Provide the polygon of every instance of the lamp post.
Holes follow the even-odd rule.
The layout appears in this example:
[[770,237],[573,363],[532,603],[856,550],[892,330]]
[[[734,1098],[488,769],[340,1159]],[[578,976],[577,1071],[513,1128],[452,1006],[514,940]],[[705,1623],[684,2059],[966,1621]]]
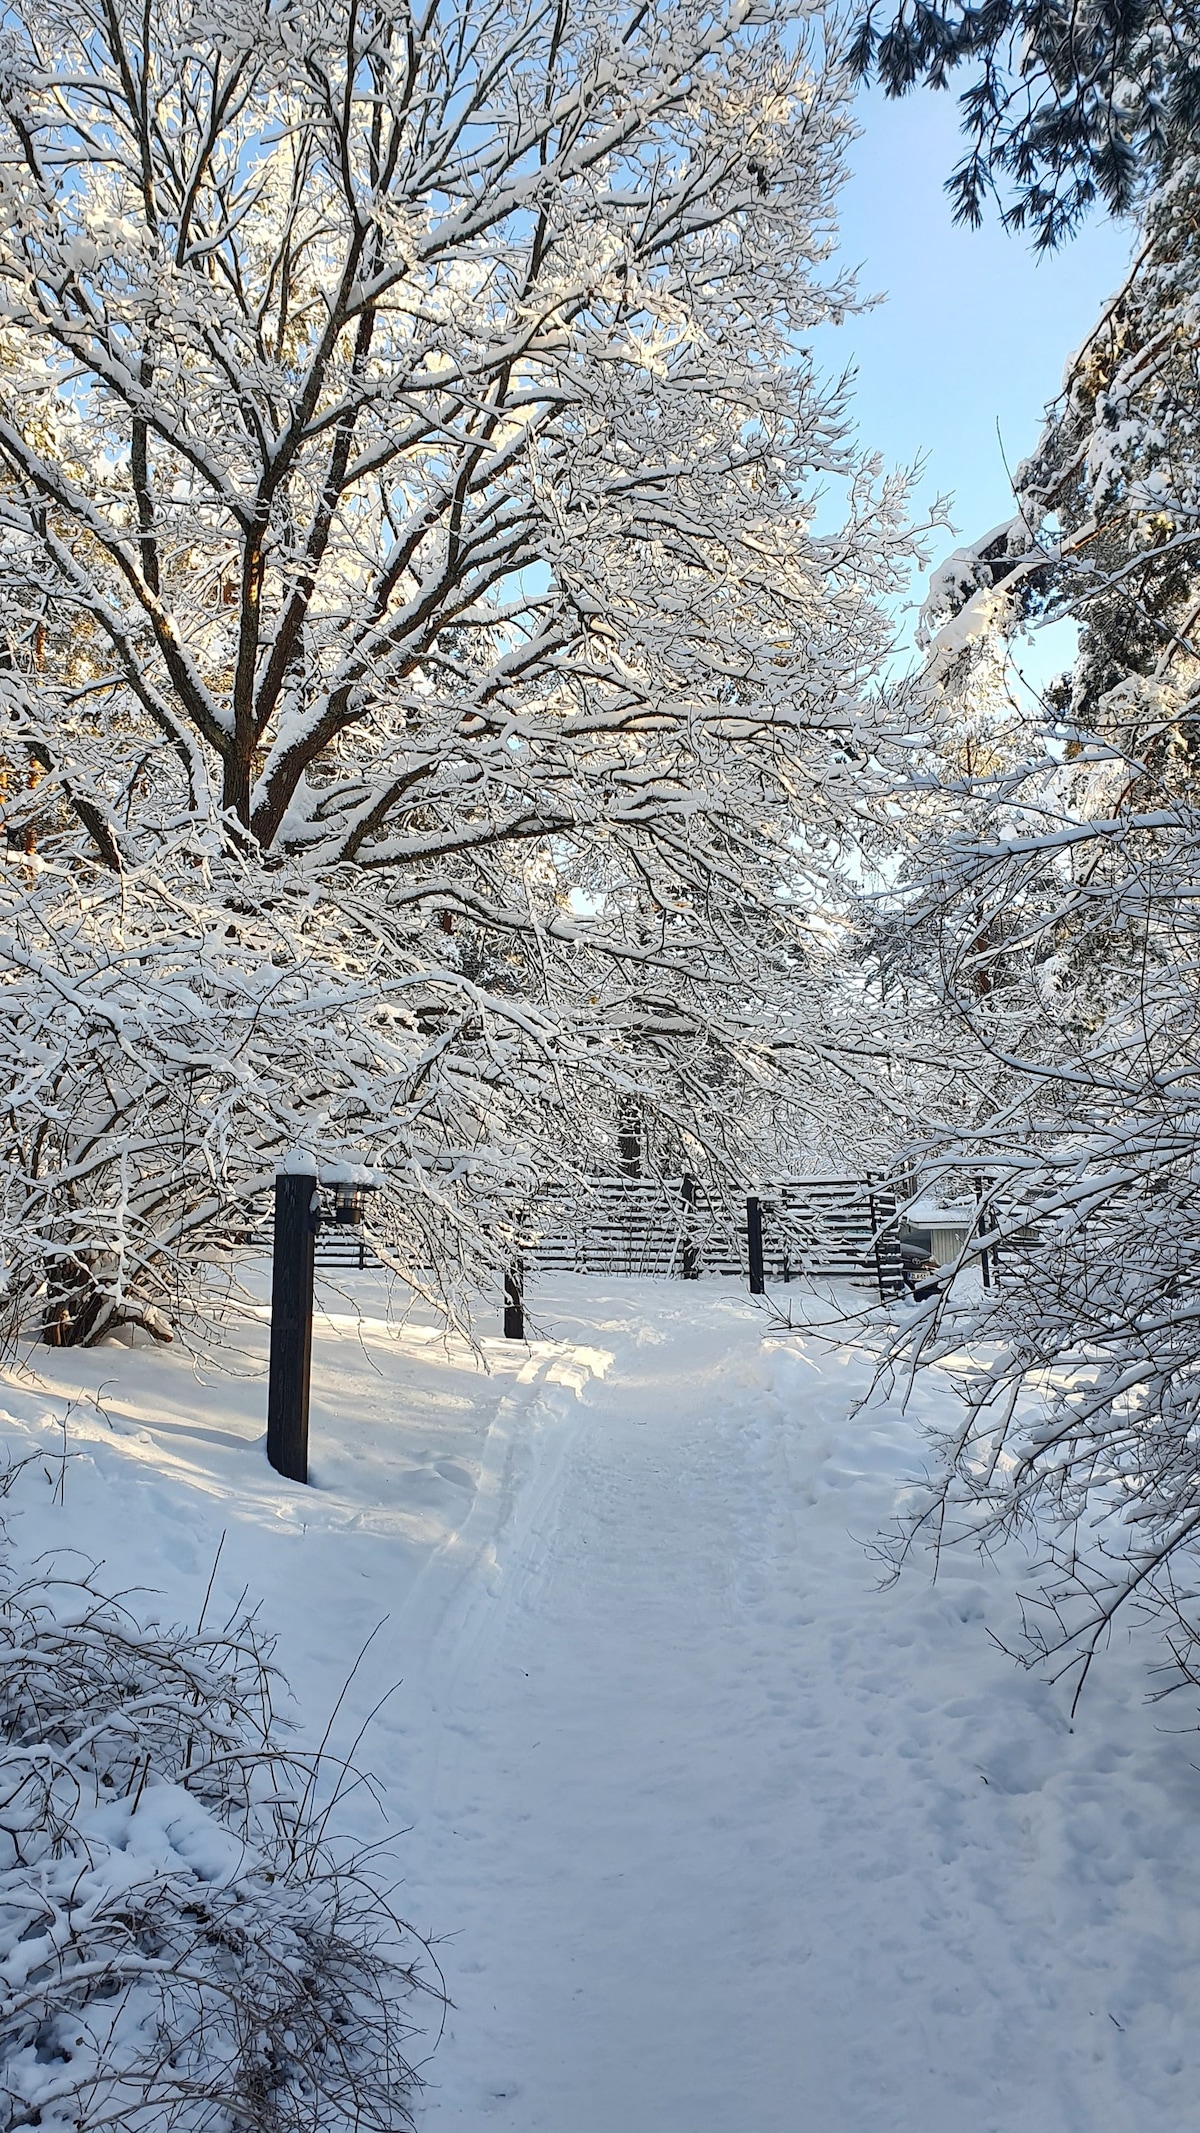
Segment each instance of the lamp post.
[[267,1458],[272,1467],[284,1477],[302,1484],[308,1481],[308,1433],[316,1234],[323,1219],[354,1227],[361,1224],[370,1183],[352,1180],[331,1181],[333,1196],[330,1212],[322,1213],[320,1180],[315,1172],[280,1172],[275,1179],[271,1322],[267,1434]]

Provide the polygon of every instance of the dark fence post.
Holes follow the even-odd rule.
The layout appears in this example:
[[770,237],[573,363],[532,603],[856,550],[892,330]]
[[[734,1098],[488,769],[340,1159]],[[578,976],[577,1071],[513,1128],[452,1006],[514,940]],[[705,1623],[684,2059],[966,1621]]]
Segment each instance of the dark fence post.
[[525,1324],[523,1294],[523,1262],[517,1257],[506,1267],[504,1279],[504,1297],[503,1332],[506,1339],[523,1341],[525,1337]]
[[[881,1302],[885,1305],[903,1294],[903,1261],[898,1237],[896,1196],[892,1189],[886,1187],[879,1196],[873,1188],[872,1177],[868,1175],[866,1183],[878,1288]],[[881,1215],[880,1198],[886,1204]]]
[[699,1278],[699,1255],[691,1223],[695,1213],[697,1197],[696,1179],[690,1175],[684,1175],[681,1185],[681,1197],[683,1205],[683,1237],[681,1255],[681,1279],[694,1280]]
[[623,1176],[636,1179],[643,1175],[643,1127],[640,1107],[636,1100],[630,1099],[622,1102],[619,1109],[618,1126],[618,1159],[619,1171]]
[[[992,1273],[992,1252],[986,1247],[982,1247],[979,1254],[982,1285],[985,1290],[990,1289]],[[978,1235],[981,1220],[985,1219],[984,1199],[985,1195],[985,1185],[982,1177],[976,1176],[974,1180],[974,1189],[977,1208],[976,1235]]]
[[272,1293],[267,1438],[267,1457],[273,1468],[291,1481],[308,1482],[307,1460],[316,1222],[313,1206],[318,1181],[314,1175],[280,1174],[275,1181]]
[[748,1197],[746,1203],[746,1218],[749,1266],[749,1290],[752,1295],[761,1295],[765,1293],[762,1217],[761,1203],[757,1197]]

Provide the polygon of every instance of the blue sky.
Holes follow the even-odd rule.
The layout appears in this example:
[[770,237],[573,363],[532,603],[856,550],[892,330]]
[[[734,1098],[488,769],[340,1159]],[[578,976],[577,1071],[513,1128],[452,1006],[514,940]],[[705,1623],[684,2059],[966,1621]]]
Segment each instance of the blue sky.
[[[1012,469],[1037,441],[1044,404],[1058,391],[1066,359],[1092,326],[1103,300],[1121,282],[1130,253],[1130,229],[1098,222],[1049,260],[1036,260],[1026,239],[1005,235],[996,217],[977,232],[954,227],[943,184],[961,151],[954,97],[922,91],[895,103],[873,93],[862,97],[857,118],[862,128],[841,210],[844,257],[859,268],[862,294],[884,293],[889,300],[816,342],[828,367],[853,359],[859,371],[854,403],[861,441],[895,465],[924,456],[928,467],[918,495],[926,507],[939,491],[954,492],[952,518],[962,538],[973,538],[1012,514],[1005,456]],[[958,544],[954,536],[934,536],[933,561]],[[1036,663],[1058,665],[1047,644]]]

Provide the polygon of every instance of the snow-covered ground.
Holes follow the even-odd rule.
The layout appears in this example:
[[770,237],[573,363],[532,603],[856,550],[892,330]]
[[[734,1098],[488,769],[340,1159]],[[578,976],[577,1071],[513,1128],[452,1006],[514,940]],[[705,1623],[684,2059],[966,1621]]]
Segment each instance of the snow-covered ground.
[[987,1635],[1011,1627],[1021,1566],[950,1558],[933,1586],[921,1566],[885,1591],[869,1548],[922,1460],[921,1417],[880,1401],[854,1413],[871,1371],[860,1346],[767,1337],[767,1319],[731,1285],[553,1280],[535,1301],[546,1336],[527,1348],[485,1340],[486,1367],[416,1310],[400,1323],[379,1280],[354,1277],[314,1346],[313,1487],[283,1485],[264,1464],[265,1315],[240,1323],[218,1365],[152,1349],[36,1354],[0,1388],[6,1444],[45,1455],[19,1488],[21,1551],[72,1545],[105,1562],[112,1585],[156,1588],[149,1612],[196,1618],[222,1533],[218,1594],[260,1593],[308,1735],[319,1736],[357,1652],[379,1623],[338,1723],[341,1742],[394,1682],[361,1753],[383,1780],[409,1919],[435,1938],[454,2004],[420,2110],[431,2133],[1183,2133],[1196,2127],[1200,2069],[1200,1747],[1184,1704],[1148,1705],[1143,1651],[1113,1651],[1071,1728],[1065,1693],[1013,1667]]

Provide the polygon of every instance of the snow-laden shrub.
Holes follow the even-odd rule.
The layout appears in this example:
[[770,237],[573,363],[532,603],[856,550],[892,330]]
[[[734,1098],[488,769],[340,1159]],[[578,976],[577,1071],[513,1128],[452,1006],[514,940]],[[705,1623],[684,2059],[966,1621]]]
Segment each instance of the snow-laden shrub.
[[329,1834],[329,1805],[317,1806],[325,1761],[282,1746],[272,1707],[269,1649],[251,1617],[214,1631],[163,1630],[99,1587],[89,1569],[35,1564],[21,1575],[6,1546],[0,1570],[0,2126],[145,2133],[247,2133],[252,2129],[395,2129],[407,2124],[415,2078],[403,2055],[405,2001],[419,1984],[416,1944],[390,1912],[368,1862],[338,1847]]

